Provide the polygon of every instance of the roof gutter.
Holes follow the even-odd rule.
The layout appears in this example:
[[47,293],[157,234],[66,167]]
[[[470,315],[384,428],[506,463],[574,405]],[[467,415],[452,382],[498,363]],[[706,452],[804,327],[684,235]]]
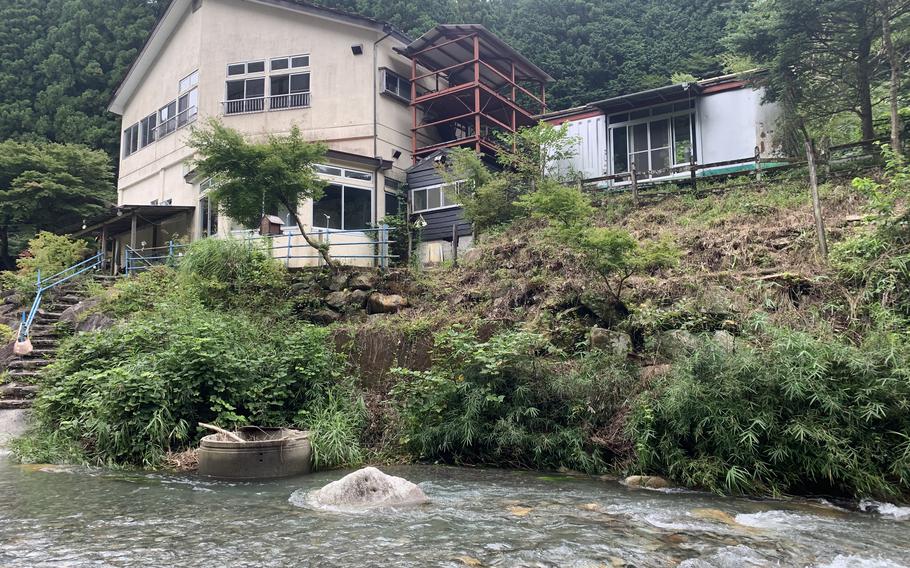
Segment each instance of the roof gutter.
[[[373,156],[382,163],[382,159],[379,155],[378,150],[378,106],[379,88],[378,51],[378,47],[380,43],[392,35],[393,31],[390,25],[386,24],[383,29],[385,33],[382,37],[373,42],[372,55],[372,67],[371,71],[374,77],[372,98],[373,106]],[[374,175],[374,222],[378,222],[379,214],[379,184],[378,175]]]

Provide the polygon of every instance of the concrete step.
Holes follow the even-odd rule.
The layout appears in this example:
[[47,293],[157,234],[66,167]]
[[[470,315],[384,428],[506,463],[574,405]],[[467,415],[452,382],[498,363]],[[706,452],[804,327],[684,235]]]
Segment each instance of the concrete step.
[[31,399],[35,397],[38,391],[39,387],[34,385],[30,385],[19,383],[9,383],[11,384],[0,385],[0,400],[5,399]]
[[36,336],[40,337],[47,336],[57,336],[58,333],[55,326],[46,324],[39,324],[37,325],[31,325],[30,332],[31,336]]
[[38,371],[30,369],[10,369],[7,374],[8,378],[18,382],[32,382],[39,378],[40,373]]
[[25,370],[37,370],[50,364],[50,361],[43,359],[16,359],[7,363],[7,369],[12,370],[18,369]]
[[36,359],[51,359],[53,355],[56,351],[56,349],[49,348],[36,346],[33,340],[33,350],[29,353],[30,354],[19,356],[23,358]]
[[55,351],[59,343],[58,338],[43,336],[33,336],[30,340],[35,351],[43,350],[52,352]]
[[26,409],[32,407],[32,401],[28,399],[0,399],[0,410],[7,410]]

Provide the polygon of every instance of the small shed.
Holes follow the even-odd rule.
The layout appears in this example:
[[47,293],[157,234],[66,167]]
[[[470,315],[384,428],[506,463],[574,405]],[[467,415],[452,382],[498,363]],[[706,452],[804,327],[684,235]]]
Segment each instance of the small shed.
[[271,235],[282,235],[282,227],[285,221],[276,215],[264,215],[260,222],[260,230],[259,228],[260,235],[266,236]]

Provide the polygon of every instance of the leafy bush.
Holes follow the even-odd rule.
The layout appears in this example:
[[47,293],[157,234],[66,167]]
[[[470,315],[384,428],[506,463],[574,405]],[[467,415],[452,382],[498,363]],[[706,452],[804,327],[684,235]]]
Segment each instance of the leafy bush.
[[33,294],[36,289],[36,279],[39,269],[42,278],[46,279],[82,260],[87,256],[89,250],[86,241],[73,240],[66,236],[56,235],[50,232],[42,231],[28,242],[28,248],[24,255],[16,261],[18,268],[18,272],[0,272],[0,290],[13,290],[26,294]]
[[112,317],[121,319],[138,312],[153,310],[158,303],[172,301],[181,296],[191,297],[192,294],[179,286],[176,272],[171,268],[164,266],[154,266],[132,277],[118,280],[115,285],[102,294],[102,301],[97,310]]
[[178,270],[183,282],[196,289],[206,305],[210,307],[250,307],[254,309],[265,306],[275,312],[276,305],[286,298],[287,273],[285,267],[270,257],[268,249],[243,240],[230,238],[224,239],[211,238],[198,240],[189,246],[180,261]]
[[424,459],[546,469],[568,468],[590,473],[605,469],[611,451],[596,441],[607,428],[623,395],[617,395],[616,385],[628,385],[632,378],[625,365],[602,353],[594,354],[588,364],[567,371],[540,354],[555,353],[542,336],[520,331],[504,332],[482,342],[467,331],[450,330],[437,335],[434,365],[430,371],[395,370],[402,380],[392,390],[393,403],[400,417],[403,447]]
[[603,282],[608,292],[616,302],[621,302],[622,294],[626,281],[634,274],[672,266],[677,263],[680,255],[678,248],[667,239],[640,243],[629,233],[621,228],[593,226],[594,210],[586,196],[577,187],[566,187],[551,181],[545,181],[536,191],[522,198],[520,203],[536,218],[546,219],[549,223],[549,237],[575,250],[585,258],[587,267]]
[[[321,456],[338,456],[339,450],[330,437],[325,448],[320,445],[327,435],[318,428],[335,413],[349,411],[355,404],[344,407],[335,402],[342,391],[353,397],[351,389],[343,390],[337,376],[338,362],[325,329],[306,325],[288,329],[269,328],[245,315],[209,312],[196,302],[162,303],[156,310],[137,314],[129,323],[96,333],[77,335],[64,343],[54,364],[48,367],[34,411],[37,426],[32,436],[18,445],[21,459],[55,459],[69,459],[76,451],[86,462],[151,466],[160,464],[166,452],[188,448],[200,435],[195,426],[199,421],[231,426],[248,424],[287,425],[302,421],[300,412],[321,407],[323,423],[314,419],[316,452]],[[327,457],[320,464],[334,463]]]
[[28,248],[28,255],[16,260],[20,275],[26,277],[33,277],[39,269],[43,278],[47,278],[76,263],[85,258],[88,250],[86,242],[81,240],[74,240],[66,236],[54,234],[43,230],[34,238],[29,241]]
[[768,328],[759,338],[760,347],[741,347],[731,354],[707,339],[693,355],[676,363],[672,371],[636,402],[629,425],[640,470],[668,475],[686,484],[725,493],[750,494],[799,492],[834,493],[858,496],[897,496],[910,490],[910,348],[893,337],[874,337],[858,348],[828,338],[818,339],[796,332]]
[[16,334],[10,327],[5,324],[0,323],[0,346],[4,345],[10,342],[14,338]]

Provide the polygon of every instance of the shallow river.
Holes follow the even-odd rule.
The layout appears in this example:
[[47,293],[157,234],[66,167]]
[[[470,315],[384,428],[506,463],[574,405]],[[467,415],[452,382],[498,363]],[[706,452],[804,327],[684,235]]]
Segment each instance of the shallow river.
[[213,482],[190,476],[127,473],[52,466],[19,466],[0,455],[0,567],[79,566],[316,566],[320,567],[487,566],[540,566],[553,567],[638,566],[726,567],[777,566],[876,567],[910,566],[910,509],[885,508],[886,515],[845,512],[819,503],[791,504],[720,498],[700,493],[633,490],[613,482],[523,472],[424,466],[383,468],[418,483],[433,502],[417,509],[376,511],[362,514],[329,513],[295,506],[289,498],[338,478],[343,472],[329,472],[287,480],[258,483]]

